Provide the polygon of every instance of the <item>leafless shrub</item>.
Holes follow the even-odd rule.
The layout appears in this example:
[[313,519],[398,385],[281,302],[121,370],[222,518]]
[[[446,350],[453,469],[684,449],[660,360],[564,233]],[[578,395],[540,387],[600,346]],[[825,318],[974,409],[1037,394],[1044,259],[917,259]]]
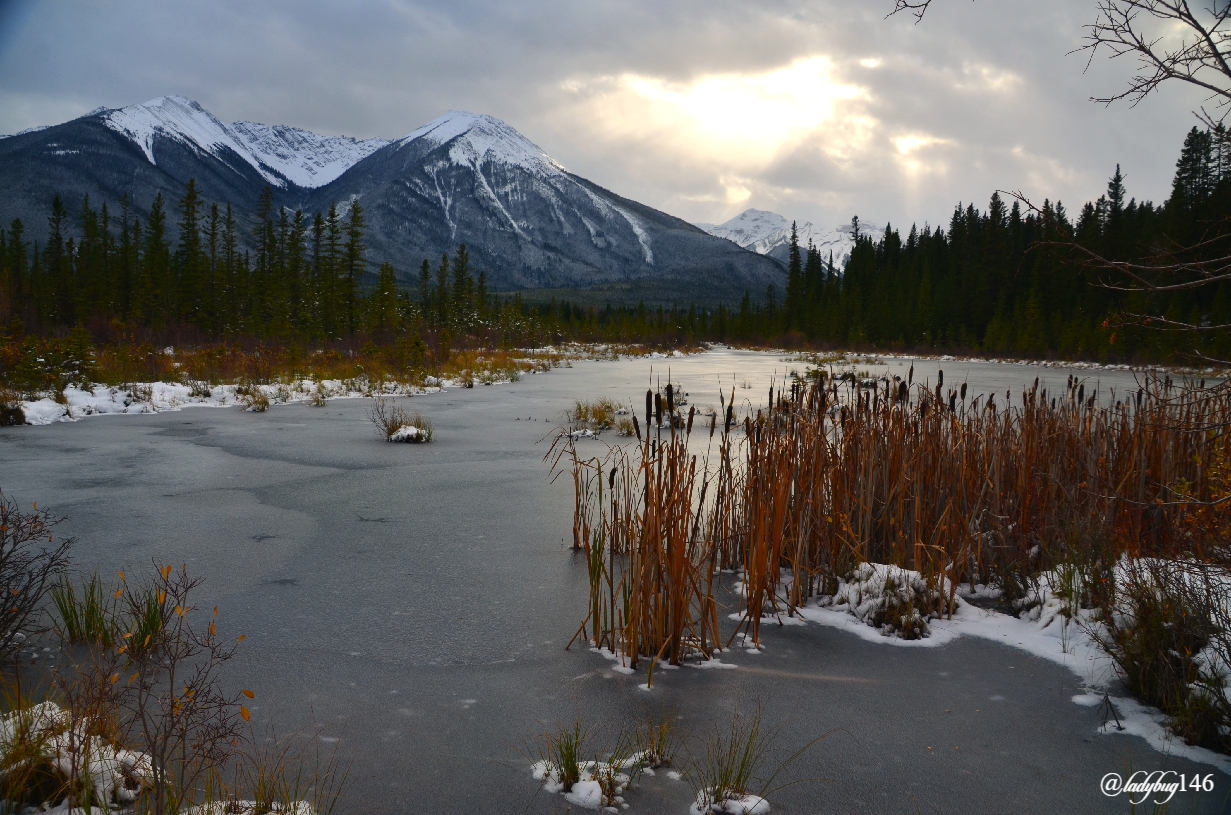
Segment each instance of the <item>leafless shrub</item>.
[[430,419],[418,412],[411,412],[397,404],[391,399],[377,397],[374,402],[370,417],[378,435],[390,441],[397,441],[413,443],[427,443],[433,440],[434,430]]
[[263,412],[269,409],[270,400],[262,388],[256,385],[244,384],[236,387],[236,402],[245,410],[255,412]]
[[69,561],[68,552],[74,541],[71,537],[56,537],[52,529],[64,519],[54,518],[47,510],[38,511],[36,505],[27,513],[0,491],[0,591],[4,598],[4,607],[0,611],[0,655],[11,654],[22,638],[18,635],[32,623],[45,598],[65,571]]
[[11,390],[0,389],[0,426],[12,426],[25,424],[26,420],[19,395]]

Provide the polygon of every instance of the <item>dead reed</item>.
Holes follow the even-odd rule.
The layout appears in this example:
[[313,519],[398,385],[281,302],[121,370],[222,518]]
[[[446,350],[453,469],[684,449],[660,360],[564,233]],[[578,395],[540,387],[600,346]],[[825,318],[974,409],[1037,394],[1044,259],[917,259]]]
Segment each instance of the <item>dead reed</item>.
[[602,458],[583,459],[563,435],[553,449],[554,463],[571,469],[576,489],[574,547],[585,550],[590,562],[591,602],[581,634],[595,646],[611,648],[634,667],[643,655],[677,662],[691,651],[707,657],[719,642],[714,587],[715,571],[741,568],[745,626],[757,646],[763,615],[793,612],[812,595],[828,594],[861,563],[884,563],[918,571],[933,590],[922,595],[926,614],[952,614],[959,582],[1001,585],[1008,600],[1023,596],[1031,577],[1062,562],[1079,564],[1096,584],[1120,555],[1203,558],[1226,543],[1227,487],[1226,462],[1231,459],[1231,389],[1155,375],[1143,380],[1137,390],[1103,400],[1072,376],[1059,394],[1038,388],[968,397],[966,385],[945,391],[942,383],[913,383],[913,371],[905,380],[811,377],[770,388],[768,407],[737,425],[728,399],[708,431],[717,437],[717,455],[699,459],[689,448],[696,413],[680,414],[671,391],[647,394],[645,430],[629,448],[613,448]]

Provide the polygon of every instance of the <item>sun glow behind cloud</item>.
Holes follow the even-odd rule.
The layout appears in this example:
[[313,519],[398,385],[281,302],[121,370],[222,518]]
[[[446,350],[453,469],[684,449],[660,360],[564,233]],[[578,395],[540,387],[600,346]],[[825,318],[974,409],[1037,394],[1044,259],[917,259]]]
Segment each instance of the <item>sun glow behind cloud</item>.
[[766,73],[711,75],[687,84],[670,82],[660,78],[626,75],[619,78],[619,84],[656,108],[658,116],[666,116],[693,130],[696,138],[715,151],[739,150],[755,162],[767,162],[781,150],[818,128],[833,116],[835,101],[857,98],[862,89],[835,81],[831,62],[826,57],[812,57]]

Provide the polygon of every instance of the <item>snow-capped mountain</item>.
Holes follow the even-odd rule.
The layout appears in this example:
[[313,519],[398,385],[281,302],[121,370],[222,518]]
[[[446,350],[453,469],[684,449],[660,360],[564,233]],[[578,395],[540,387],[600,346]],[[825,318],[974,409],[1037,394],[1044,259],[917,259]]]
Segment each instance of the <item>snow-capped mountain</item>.
[[748,209],[739,215],[720,225],[704,224],[696,225],[713,235],[730,240],[742,247],[748,248],[770,236],[785,230],[789,231],[790,223],[782,216],[776,213],[754,209]]
[[289,184],[312,189],[334,180],[355,163],[389,142],[378,138],[359,140],[343,136],[329,137],[296,128],[241,121],[226,125],[196,103],[182,96],[168,96],[116,110],[101,110],[89,115],[98,116],[112,129],[127,136],[137,144],[151,163],[158,164],[155,148],[158,140],[172,140],[209,155],[229,165],[237,158],[248,164],[270,184],[285,189]]
[[85,194],[95,209],[108,202],[114,214],[126,194],[132,211],[143,219],[156,195],[161,195],[173,235],[186,182],[193,178],[205,203],[233,204],[241,221],[243,235],[251,234],[245,221],[268,184],[277,205],[310,214],[359,201],[365,210],[370,261],[391,261],[404,280],[415,278],[424,258],[434,264],[466,242],[475,271],[484,270],[491,290],[545,287],[610,288],[615,299],[710,302],[763,291],[769,282],[780,286],[786,276],[780,263],[713,236],[675,217],[623,198],[568,171],[510,125],[489,115],[451,111],[395,141],[324,136],[296,128],[247,122],[225,123],[185,97],[169,96],[119,109],[101,108],[69,122],[0,139],[0,223],[22,217],[28,241],[46,239],[46,211],[54,193],[60,193],[71,212],[78,212]]
[[[755,209],[750,209],[720,225],[696,224],[712,235],[725,238],[750,251],[773,257],[783,263],[788,262],[791,230],[792,223],[779,214]],[[852,224],[846,223],[833,227],[819,227],[810,222],[796,223],[797,239],[801,249],[806,249],[810,242],[818,248],[824,260],[828,260],[832,252],[835,265],[840,268],[846,264],[854,244]],[[860,224],[860,233],[872,236],[877,241],[883,234],[883,229]]]
[[315,188],[331,182],[356,163],[390,142],[380,138],[357,139],[345,136],[323,136],[303,129],[281,125],[269,125],[244,121],[237,121],[230,124],[231,131],[248,149],[259,162],[275,170],[294,184],[306,188]]
[[306,201],[310,209],[323,208],[331,200],[359,199],[375,234],[370,243],[384,255],[436,259],[466,241],[476,267],[485,269],[494,288],[585,287],[651,280],[677,287],[696,287],[689,297],[763,290],[767,283],[781,281],[781,266],[719,240],[682,220],[621,197],[571,173],[511,126],[492,116],[452,110],[364,159],[333,183],[314,192]]
[[556,176],[565,172],[563,167],[512,127],[492,116],[451,110],[431,122],[418,128],[397,142],[398,146],[402,147],[418,140],[438,145],[450,144],[449,157],[454,163],[467,164],[475,168],[488,161],[516,166],[542,177]]

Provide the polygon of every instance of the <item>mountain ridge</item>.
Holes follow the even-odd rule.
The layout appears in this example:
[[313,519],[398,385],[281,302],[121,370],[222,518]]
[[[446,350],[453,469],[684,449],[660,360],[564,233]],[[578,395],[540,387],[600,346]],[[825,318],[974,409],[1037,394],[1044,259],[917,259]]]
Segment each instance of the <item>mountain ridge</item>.
[[[790,221],[780,214],[763,210],[749,209],[722,224],[695,224],[710,234],[733,241],[746,250],[769,256],[783,263],[788,263],[791,225],[796,224],[797,240],[802,250],[806,249],[810,241],[827,261],[831,252],[838,269],[846,265],[854,244],[852,223],[844,223],[834,227],[818,227],[809,221],[801,223]],[[884,229],[860,224],[860,232],[878,239],[883,233]]]
[[345,211],[356,200],[365,209],[370,262],[392,261],[404,283],[415,282],[423,259],[433,264],[465,241],[476,269],[484,269],[491,289],[617,287],[642,281],[659,292],[674,288],[715,299],[731,299],[785,280],[782,264],[713,236],[676,217],[621,196],[566,169],[513,127],[491,115],[452,110],[394,140],[322,136],[300,128],[243,121],[226,124],[195,102],[181,96],[165,96],[125,108],[100,109],[70,122],[0,139],[0,218],[30,220],[27,237],[45,235],[40,219],[56,190],[74,214],[87,193],[95,207],[128,193],[139,216],[158,193],[166,200],[169,226],[176,221],[175,204],[189,178],[196,178],[199,194],[207,202],[234,202],[242,215],[250,215],[267,185],[278,207],[324,213],[336,202]]

